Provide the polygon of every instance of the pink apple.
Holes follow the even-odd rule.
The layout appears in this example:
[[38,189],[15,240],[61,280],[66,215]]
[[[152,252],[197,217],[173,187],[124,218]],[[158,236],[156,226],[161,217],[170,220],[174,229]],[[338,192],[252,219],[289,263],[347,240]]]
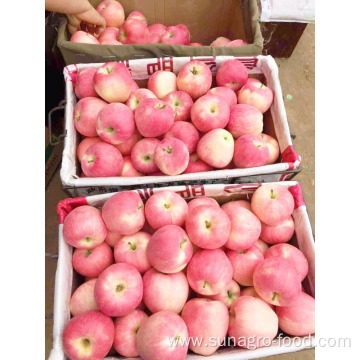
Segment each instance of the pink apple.
[[189,173],[194,173],[210,171],[215,170],[211,166],[207,164],[203,161],[199,159],[199,157],[196,152],[195,152],[191,154],[189,158],[189,162],[188,166],[184,172],[184,174]]
[[147,26],[148,24],[145,15],[139,11],[133,11],[128,15],[127,20],[134,19],[139,20],[145,24]]
[[152,173],[158,170],[158,168],[155,162],[154,157],[155,149],[161,141],[155,138],[146,138],[137,142],[134,146],[131,152],[131,157],[132,163],[137,170],[143,173],[148,174]]
[[144,205],[140,197],[136,192],[128,191],[123,191],[114,195],[106,201],[102,209],[102,216],[108,230],[118,232],[124,235],[131,235],[136,233],[144,226],[145,220]]
[[267,258],[257,266],[253,274],[253,285],[256,291],[262,299],[270,304],[278,306],[289,306],[297,297],[301,291],[301,282],[297,271],[292,261],[279,257],[270,257],[272,258]]
[[119,241],[122,236],[122,234],[116,232],[108,231],[106,236],[105,241],[110,247],[114,248],[117,242],[118,241]]
[[137,19],[128,19],[120,26],[119,30],[120,30],[118,39],[121,43],[126,44],[148,44],[150,35],[146,25],[141,21]]
[[112,319],[98,311],[90,311],[76,316],[67,323],[62,335],[63,348],[65,353],[68,358],[76,360],[80,359],[84,360],[97,359],[104,359],[112,347],[114,336],[114,325]]
[[190,238],[191,242],[203,249],[217,249],[224,245],[228,240],[231,229],[231,223],[229,218],[223,210],[216,206],[200,205],[192,210],[186,220],[186,225],[185,223],[186,230]]
[[270,136],[266,134],[262,133],[260,135],[267,146],[269,150],[270,155],[267,165],[271,164],[276,163],[279,157],[280,151],[278,142],[273,138]]
[[107,104],[106,102],[98,98],[94,97],[87,97],[81,99],[76,105],[74,111],[73,118],[75,127],[78,132],[84,136],[91,137],[97,136],[96,127],[96,122],[98,114]]
[[183,45],[189,45],[190,43],[190,32],[187,26],[183,24],[179,24],[175,26],[183,32],[184,40]]
[[246,67],[238,60],[233,59],[225,61],[223,64],[221,64],[217,71],[216,76],[216,82],[218,86],[225,86],[230,88],[235,91],[237,91],[242,88],[243,85],[247,82],[248,78],[248,73]]
[[105,41],[113,40],[117,41],[116,40],[119,34],[119,30],[118,27],[107,27],[100,35],[98,38],[99,42],[102,43]]
[[185,223],[186,218],[188,211],[188,206],[185,200],[181,196],[174,192],[166,190],[163,190],[156,193],[150,197],[147,201],[145,205],[145,210],[146,218],[149,224],[153,229],[157,230],[162,227],[166,225],[176,225],[182,227]]
[[[189,347],[194,353],[206,356],[212,355],[220,346],[226,337],[229,324],[229,315],[227,307],[221,301],[212,301],[208,299],[195,298],[186,303],[181,315],[186,324],[190,338],[194,339],[202,339],[201,345],[191,341],[190,340]],[[216,339],[215,345],[214,343],[214,339]]]
[[72,316],[76,316],[92,310],[99,310],[95,301],[94,294],[94,290],[95,284],[97,279],[92,279],[82,284],[76,289],[71,297],[70,304],[70,311]]
[[134,266],[123,263],[118,263],[110,266],[100,274],[96,282],[94,294],[96,302],[101,312],[111,317],[124,316],[131,313],[140,304],[143,294],[143,285],[141,276]]
[[177,313],[181,312],[188,298],[189,292],[189,286],[185,275],[182,271],[171,274],[166,274],[159,272],[153,268],[148,270],[143,277],[144,291],[144,301],[147,308],[153,313],[155,313],[164,310],[168,310]]
[[136,169],[133,164],[130,156],[126,156],[122,159],[124,160],[124,164],[121,172],[119,175],[119,176],[124,177],[135,177],[144,176],[144,174],[143,174]]
[[211,87],[212,81],[212,74],[208,66],[203,62],[197,60],[193,60],[184,65],[180,70],[177,76],[177,86],[179,90],[187,93],[195,100],[208,92]]
[[81,141],[77,147],[76,154],[77,152],[77,159],[81,162],[82,157],[86,151],[90,146],[94,144],[103,141],[98,137],[86,137]]
[[237,39],[232,41],[231,41],[224,46],[227,47],[233,47],[246,45],[249,44],[245,41],[241,39]]
[[206,46],[204,44],[200,43],[190,43],[189,46],[195,47],[199,47]]
[[150,36],[149,39],[149,43],[160,43],[161,41],[161,39],[164,34],[166,30],[166,26],[165,25],[156,23],[156,24],[149,25],[148,29],[149,31]]
[[241,293],[241,291],[240,287],[235,280],[231,280],[231,282],[227,285],[225,289],[218,294],[210,296],[206,296],[211,300],[217,300],[222,302],[228,307],[226,308],[230,308],[233,303],[238,299]]
[[199,140],[199,133],[192,123],[184,121],[176,121],[168,132],[164,136],[164,138],[176,138],[182,141],[186,146],[189,152],[190,153],[195,152],[197,144]]
[[267,163],[270,155],[268,148],[265,143],[259,135],[246,134],[241,136],[235,141],[233,161],[236,167],[241,168],[247,168],[263,166]]
[[262,228],[260,237],[267,243],[272,245],[274,244],[285,243],[289,241],[292,237],[294,233],[295,229],[295,225],[293,220],[291,216],[290,216],[284,220],[277,225],[272,226],[262,223]]
[[124,10],[122,6],[119,1],[113,0],[103,0],[96,8],[96,9],[103,18],[105,19],[107,27],[119,27],[124,21],[125,17]]
[[155,269],[164,273],[172,274],[180,271],[185,268],[192,256],[193,252],[193,248],[189,238],[185,231],[177,225],[166,225],[155,232],[152,236],[147,247],[146,253],[151,264]]
[[223,37],[219,37],[211,43],[210,46],[217,47],[222,47],[224,46],[232,40],[227,39],[229,38]]
[[114,250],[115,263],[126,263],[132,265],[142,274],[151,268],[151,265],[147,257],[146,253],[146,249],[149,241],[151,237],[151,235],[145,232],[141,231],[131,235],[127,235],[122,237],[116,244]]
[[139,85],[132,79],[131,94],[132,94],[137,90],[139,89]]
[[137,142],[142,139],[142,137],[136,128],[135,129],[134,134],[132,135],[130,139],[123,141],[120,144],[116,145],[116,148],[120,151],[123,156],[127,156],[132,154],[131,153],[132,149]]
[[92,206],[84,205],[76,208],[69,213],[64,220],[63,231],[63,235],[67,243],[76,248],[83,249],[91,249],[102,243],[105,239],[107,232],[107,230],[101,216],[101,212]]
[[139,89],[138,89],[131,93],[131,94],[126,103],[126,104],[129,108],[135,112],[135,110],[141,101],[147,98],[156,98],[155,94],[151,91],[147,89],[143,88]]
[[223,168],[229,164],[232,160],[234,152],[234,140],[231,134],[227,131],[223,129],[215,129],[210,131],[200,138],[197,147],[197,153],[200,159],[209,165],[218,168]]
[[246,200],[238,200],[234,201],[230,201],[221,206],[221,207],[226,213],[237,212],[239,208],[244,208],[251,211],[251,206],[250,201]]
[[123,158],[119,150],[112,145],[104,142],[99,142],[90,146],[86,151],[82,157],[81,163],[81,167],[86,176],[91,177],[108,177],[119,176],[122,170],[123,166]]
[[84,31],[77,31],[71,36],[70,41],[73,42],[90,44],[99,44],[99,41],[91,34]]
[[254,244],[254,246],[257,246],[262,252],[264,256],[266,252],[269,248],[269,245],[261,239],[258,239]]
[[163,98],[163,101],[168,104],[173,108],[175,116],[175,121],[188,121],[190,118],[190,112],[193,105],[193,101],[189,94],[183,91],[174,91],[167,95]]
[[237,104],[237,98],[236,94],[233,90],[228,87],[224,86],[218,86],[220,87],[215,87],[209,90],[207,94],[212,94],[220,96],[220,97],[228,103],[230,109],[235,105]]
[[278,331],[278,318],[275,312],[263,301],[257,298],[250,296],[241,296],[232,304],[230,311],[230,322],[228,332],[229,336],[235,338],[238,346],[245,348],[252,349],[265,346],[274,339]]
[[276,184],[262,184],[254,193],[251,200],[251,206],[252,210],[259,219],[266,224],[273,226],[281,223],[290,217],[294,210],[294,198],[288,189],[284,186]]
[[127,315],[121,317],[117,317],[114,322],[115,326],[114,344],[113,345],[116,351],[122,356],[129,358],[134,358],[139,356],[137,349],[137,334],[140,328],[144,321],[148,318],[147,314],[143,310],[135,309],[134,311]]
[[170,26],[166,28],[166,30],[162,36],[161,41],[161,43],[172,44],[186,45],[190,42],[188,42],[189,38],[187,37],[188,35],[183,29],[177,26]]
[[193,290],[202,295],[214,295],[223,291],[232,280],[233,270],[230,262],[223,251],[219,249],[207,250],[202,250],[202,249],[196,252],[190,261],[187,270],[187,278],[190,286]]
[[[263,301],[263,299],[258,295],[253,286],[247,286],[249,287],[244,287],[241,291],[240,297],[241,296],[251,296],[259,299]],[[276,306],[271,304],[269,304],[265,302],[274,312],[276,310]]]
[[117,62],[108,62],[103,65],[99,68],[94,76],[94,85],[95,89],[99,96],[110,103],[115,102],[125,102],[129,97],[132,89],[132,85],[133,81],[131,75],[129,71],[124,64]]
[[273,101],[273,93],[271,89],[267,87],[258,80],[250,78],[246,83],[241,89],[238,94],[238,104],[247,104],[255,107],[264,113],[269,109]]
[[108,39],[106,40],[104,40],[100,43],[103,45],[124,45],[120,42],[116,40]]
[[306,336],[315,333],[315,299],[309,295],[303,292],[301,292],[294,302],[289,306],[277,307],[276,312],[279,319],[279,326],[281,330],[292,336]]
[[173,72],[160,70],[152,74],[149,78],[147,88],[155,94],[158,99],[162,99],[169,94],[177,90],[176,80],[176,76]]
[[169,131],[172,126],[174,122],[174,113],[170,105],[160,100],[148,98],[143,100],[138,106],[135,111],[135,117],[136,125],[140,134],[146,137],[157,137],[162,135]]
[[199,206],[203,205],[210,206],[214,206],[217,208],[219,208],[220,207],[218,203],[215,199],[209,197],[203,196],[204,197],[199,197],[192,200],[188,203],[188,214],[190,214],[193,209]]
[[94,74],[96,73],[97,69],[93,68],[84,68],[79,71],[76,76],[76,79],[74,87],[75,87],[75,93],[78,99],[81,99],[87,97],[98,97],[98,95],[95,90],[94,87],[93,82]]
[[180,316],[170,311],[161,311],[152,315],[142,323],[137,335],[137,349],[141,358],[145,360],[184,360],[187,354],[188,348],[187,342],[188,340],[188,333],[186,325]]

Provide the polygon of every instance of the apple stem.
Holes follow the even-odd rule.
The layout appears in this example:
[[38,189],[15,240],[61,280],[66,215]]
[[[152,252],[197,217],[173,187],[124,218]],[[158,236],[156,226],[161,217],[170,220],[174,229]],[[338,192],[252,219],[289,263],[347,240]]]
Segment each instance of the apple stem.
[[136,244],[132,244],[131,242],[128,242],[128,245],[130,245],[131,250],[136,250],[137,246],[136,248]]
[[193,75],[197,75],[199,73],[198,70],[197,71],[195,67],[193,67],[190,71]]
[[274,193],[274,191],[275,190],[271,189],[271,193],[270,197],[271,199],[275,199],[276,197]]
[[172,154],[173,150],[171,147],[166,147],[168,148],[163,148],[163,152],[164,151],[169,154]]

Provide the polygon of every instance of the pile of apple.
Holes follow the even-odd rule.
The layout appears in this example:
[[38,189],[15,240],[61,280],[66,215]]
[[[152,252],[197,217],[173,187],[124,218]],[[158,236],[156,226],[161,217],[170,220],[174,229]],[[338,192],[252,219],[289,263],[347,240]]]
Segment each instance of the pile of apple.
[[[287,243],[294,234],[294,222],[291,215],[294,209],[294,200],[287,188],[281,185],[264,184],[255,191],[250,202],[246,200],[230,201],[220,207],[216,200],[208,197],[195,198],[188,203],[175,192],[162,190],[154,194],[144,204],[137,192],[127,191],[118,193],[108,199],[101,210],[87,205],[76,208],[64,219],[63,233],[65,240],[76,249],[73,254],[73,268],[87,280],[76,289],[71,298],[70,309],[73,316],[63,332],[63,349],[70,359],[103,359],[112,348],[122,356],[130,358],[140,356],[143,360],[184,359],[189,349],[197,354],[212,355],[227,335],[236,339],[242,339],[241,348],[251,348],[250,339],[257,339],[256,347],[269,346],[280,329],[289,335],[304,336],[314,333],[314,298],[302,291],[302,283],[308,272],[308,261],[299,249]],[[186,340],[197,338],[203,342],[186,344]],[[219,342],[210,344],[215,337]]]
[[[201,43],[190,43],[190,33],[188,27],[183,24],[167,27],[162,24],[156,23],[148,26],[147,18],[139,11],[134,11],[129,14],[126,20],[123,7],[120,2],[113,0],[104,0],[98,5],[96,9],[106,22],[106,29],[102,32],[98,38],[89,32],[80,30],[76,32],[71,36],[70,41],[81,43],[111,45],[136,44],[150,44],[159,43],[185,45],[198,47],[199,46],[206,46]],[[219,37],[210,44],[210,46],[217,47],[227,46],[226,47],[242,46],[248,44],[244,40],[238,39],[232,41],[225,37]]]
[[79,71],[76,78],[75,92],[79,100],[74,110],[74,123],[78,132],[85,137],[77,147],[77,156],[85,177],[108,177],[121,176],[125,177],[144,176],[175,175],[224,169],[258,167],[276,162],[279,156],[279,146],[276,140],[263,132],[263,115],[271,106],[273,99],[273,91],[256,79],[250,78],[244,65],[239,60],[226,60],[218,69],[216,75],[216,87],[211,88],[213,80],[209,67],[203,62],[195,60],[189,62],[182,67],[177,76],[172,72],[160,70],[151,75],[146,88],[139,88],[124,64],[115,62],[107,63],[98,68],[86,68]]

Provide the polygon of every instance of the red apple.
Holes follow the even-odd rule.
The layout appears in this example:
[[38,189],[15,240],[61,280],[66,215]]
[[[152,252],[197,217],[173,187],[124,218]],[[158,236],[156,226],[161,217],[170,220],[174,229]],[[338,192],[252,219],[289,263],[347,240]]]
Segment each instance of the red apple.
[[215,87],[209,90],[207,94],[212,94],[217,95],[224,99],[228,104],[230,109],[235,105],[237,104],[237,98],[236,94],[233,90],[228,87],[224,86],[218,86],[220,87]]
[[98,95],[95,90],[93,83],[94,74],[98,71],[94,68],[85,68],[80,70],[79,70],[76,76],[76,79],[74,87],[75,89],[75,93],[78,99],[81,99],[87,97],[97,97]]
[[191,154],[189,158],[189,162],[188,166],[184,172],[184,174],[189,173],[196,173],[201,172],[212,171],[213,169],[213,167],[212,167],[204,162],[205,161],[200,160],[199,157],[196,152],[195,152]]
[[82,157],[86,151],[90,146],[94,144],[103,141],[98,137],[86,137],[81,141],[77,147],[77,152],[76,150],[77,155],[77,159],[81,162]]
[[274,244],[285,243],[289,241],[292,237],[294,233],[295,229],[295,225],[293,220],[291,216],[290,216],[284,220],[277,225],[272,226],[262,223],[262,228],[260,236],[265,242],[272,245]]
[[267,165],[271,164],[276,163],[279,157],[280,151],[278,142],[273,138],[270,136],[266,134],[262,133],[260,135],[267,146],[269,150],[270,155]]
[[139,89],[138,89],[131,93],[131,94],[126,103],[126,104],[129,108],[135,112],[135,110],[141,101],[147,98],[156,98],[155,94],[151,91],[147,89],[143,88]]
[[183,40],[183,45],[189,45],[190,43],[190,32],[187,26],[183,24],[179,24],[175,26],[183,32],[183,36],[184,42]]
[[143,174],[136,169],[133,164],[130,156],[126,156],[122,159],[124,160],[124,164],[121,172],[119,175],[119,176],[126,177],[135,177],[144,176],[144,174]]
[[147,26],[148,24],[145,15],[143,14],[139,11],[133,11],[128,15],[127,20],[134,19],[138,20],[142,22]]
[[206,46],[204,44],[200,43],[190,43],[189,46],[195,47],[199,47]]
[[135,19],[128,19],[120,26],[119,30],[120,30],[118,39],[121,43],[126,44],[148,44],[150,35],[146,24],[139,20]]
[[116,232],[108,231],[106,236],[105,241],[110,247],[114,248],[117,242],[122,236],[121,234]]
[[112,41],[118,41],[116,40],[119,34],[119,30],[118,27],[107,27],[100,35],[98,38],[99,42],[102,44],[103,42]]
[[166,28],[166,30],[162,36],[161,41],[161,43],[172,44],[186,45],[189,44],[189,34],[182,28],[178,26],[170,26]]
[[185,121],[176,121],[168,132],[164,134],[164,138],[175,138],[181,140],[185,144],[187,148],[189,153],[195,152],[199,139],[199,133],[193,124]]
[[99,44],[99,41],[91,34],[84,31],[77,31],[71,36],[70,41],[71,42],[83,43],[90,44]]
[[162,99],[169,94],[177,90],[176,80],[176,76],[173,72],[160,70],[152,74],[149,78],[147,88],[155,94],[158,99]]
[[131,157],[132,163],[137,170],[143,173],[148,174],[152,173],[158,170],[158,168],[154,160],[154,156],[155,150],[157,146],[160,142],[160,140],[153,138],[146,138],[137,142],[134,146],[131,152]]
[[96,8],[96,9],[103,18],[105,19],[107,27],[119,27],[124,21],[125,17],[124,10],[122,6],[119,1],[113,0],[103,0]]
[[76,289],[71,297],[70,304],[70,311],[72,316],[76,316],[92,310],[99,310],[94,297],[94,290],[95,284],[97,279],[92,279],[82,284]]
[[247,45],[248,43],[245,41],[241,39],[237,39],[232,41],[231,41],[226,44],[225,47],[231,47]]
[[247,82],[248,78],[248,73],[246,67],[238,60],[233,59],[225,61],[223,64],[221,64],[217,71],[216,76],[216,82],[218,86],[225,86],[230,88],[235,91],[237,91],[242,88],[245,83]]
[[167,95],[163,98],[163,101],[168,104],[173,108],[175,116],[175,121],[188,121],[190,118],[190,112],[193,105],[193,101],[191,97],[186,92],[182,91],[174,91]]
[[[263,301],[263,300],[257,293],[254,287],[252,286],[247,286],[249,287],[244,287],[241,291],[240,297],[241,296],[251,296],[259,299]],[[271,304],[269,304],[265,302],[274,312],[276,310],[276,306]]]
[[162,24],[156,24],[158,23],[150,25],[149,26],[148,28],[150,36],[149,37],[149,43],[160,43],[161,41],[161,39],[164,34],[166,30],[166,26]]
[[240,287],[235,280],[231,280],[231,282],[227,285],[225,289],[218,294],[210,296],[206,296],[211,300],[217,300],[222,302],[228,307],[226,308],[230,308],[233,303],[237,300],[241,293],[241,291]]
[[132,135],[130,139],[123,141],[120,144],[116,145],[116,148],[120,151],[123,156],[126,156],[131,155],[132,148],[134,147],[134,146],[142,137],[136,128],[135,129],[134,134]]
[[223,37],[219,37],[211,43],[210,46],[217,47],[222,47],[224,46],[232,40],[227,39],[229,38]]
[[204,196],[196,198],[195,198],[188,203],[188,214],[190,214],[193,209],[199,206],[203,205],[210,206],[214,206],[217,208],[219,208],[220,207],[217,201],[212,198]]
[[100,43],[103,45],[123,45],[122,43],[116,40],[110,39],[105,39],[107,40],[104,40]]
[[230,201],[221,206],[221,207],[226,213],[237,212],[239,208],[244,208],[251,211],[251,206],[250,201],[246,200],[238,200],[234,201]]
[[269,248],[268,244],[261,239],[258,239],[254,244],[254,246],[257,246],[262,252],[264,256],[266,252]]

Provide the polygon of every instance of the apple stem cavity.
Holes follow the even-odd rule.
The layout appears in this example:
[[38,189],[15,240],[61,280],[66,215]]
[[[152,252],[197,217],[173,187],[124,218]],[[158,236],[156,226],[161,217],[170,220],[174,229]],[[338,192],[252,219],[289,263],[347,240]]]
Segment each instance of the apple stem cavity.
[[280,296],[279,293],[275,292],[273,292],[272,295],[271,300],[277,302],[278,304],[278,300]]
[[128,242],[128,245],[130,245],[130,249],[133,251],[135,251],[137,247],[136,248],[136,244],[132,244],[131,242]]
[[121,292],[123,289],[123,285],[119,284],[116,286],[116,292]]
[[82,342],[83,347],[88,348],[91,344],[90,340],[88,338],[84,338],[83,337]]
[[172,154],[173,150],[171,147],[166,147],[168,148],[163,148],[163,151],[169,154]]
[[92,254],[93,250],[94,249],[88,249],[87,251],[86,249],[84,256],[85,254],[85,258],[86,258]]
[[93,163],[95,160],[95,156],[94,155],[90,155],[87,161],[89,165],[90,164]]
[[270,196],[271,199],[275,199],[276,197],[276,196],[273,189],[271,189]]
[[113,70],[113,68],[111,67],[106,67],[107,74],[111,74]]
[[114,133],[114,128],[110,127],[108,127],[105,129],[107,133],[111,134]]
[[212,225],[210,221],[206,220],[205,221],[205,225],[208,230],[211,226]]
[[180,248],[183,249],[185,244],[186,244],[188,240],[186,239],[184,239],[180,244]]
[[165,104],[157,104],[156,103],[155,108],[159,109],[163,109],[167,107],[166,106]]
[[210,285],[211,284],[207,281],[204,281],[203,284],[203,288],[204,288]]

